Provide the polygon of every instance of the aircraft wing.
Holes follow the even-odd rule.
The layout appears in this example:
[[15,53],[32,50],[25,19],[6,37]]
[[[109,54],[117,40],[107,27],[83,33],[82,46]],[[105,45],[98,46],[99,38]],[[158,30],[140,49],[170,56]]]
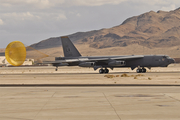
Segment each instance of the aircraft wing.
[[80,62],[85,62],[98,61],[108,60],[110,58],[106,58],[94,59],[83,59],[79,58],[81,59],[73,59],[59,60],[53,61],[43,62],[40,64],[54,64],[63,63],[67,63]]
[[124,56],[108,58],[109,57],[105,58],[97,58],[91,59],[85,58],[73,59],[59,60],[47,62],[43,62],[43,64],[62,64],[63,66],[67,64],[68,66],[68,63],[79,62],[93,62],[100,61],[115,60],[128,60],[139,59],[145,57],[142,55],[137,55],[133,56]]
[[64,61],[66,60],[59,60],[57,61],[51,61],[39,63],[40,64],[58,64],[58,66],[66,66],[70,65],[66,62]]
[[145,57],[142,55],[137,55],[135,56],[124,56],[114,57],[110,58],[112,57],[102,58],[93,59],[83,60],[86,62],[101,61],[114,60],[128,60],[139,59]]
[[125,56],[112,58],[110,59],[115,60],[130,60],[133,59],[131,60],[135,59],[139,59],[145,57],[142,55],[135,55],[131,56]]
[[61,63],[65,63],[65,60],[60,60],[56,61],[51,61],[39,63],[42,64],[56,64]]

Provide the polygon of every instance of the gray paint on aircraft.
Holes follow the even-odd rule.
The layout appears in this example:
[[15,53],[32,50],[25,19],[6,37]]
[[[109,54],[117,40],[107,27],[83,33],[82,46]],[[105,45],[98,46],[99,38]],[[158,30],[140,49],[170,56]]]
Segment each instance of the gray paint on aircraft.
[[174,59],[173,59],[166,55],[139,55],[121,56],[97,56],[85,57],[81,56],[81,55],[74,45],[67,36],[63,36],[65,37],[61,37],[62,44],[64,53],[64,57],[57,57],[56,56],[55,61],[49,62],[46,64],[50,63],[57,67],[60,66],[66,66],[64,65],[71,66],[89,67],[93,67],[95,71],[96,70],[99,68],[101,68],[99,72],[102,73],[108,73],[109,71],[107,68],[113,69],[114,68],[130,67],[133,70],[138,67],[137,72],[146,72],[146,71],[145,67],[149,68],[154,67],[167,67],[169,64],[174,63],[175,63]]

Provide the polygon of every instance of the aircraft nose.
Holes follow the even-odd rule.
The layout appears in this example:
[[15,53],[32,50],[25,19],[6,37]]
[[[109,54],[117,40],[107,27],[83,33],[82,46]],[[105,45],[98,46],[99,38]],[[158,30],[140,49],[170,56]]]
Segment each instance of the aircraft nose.
[[175,59],[172,59],[174,64],[175,63],[176,63]]
[[168,60],[170,64],[173,63],[175,63],[175,60],[172,58]]

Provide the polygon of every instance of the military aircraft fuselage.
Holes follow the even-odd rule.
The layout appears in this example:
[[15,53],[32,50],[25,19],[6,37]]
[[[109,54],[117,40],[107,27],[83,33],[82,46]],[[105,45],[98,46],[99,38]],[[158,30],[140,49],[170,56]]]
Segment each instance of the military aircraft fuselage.
[[110,71],[106,68],[109,68],[113,70],[113,68],[128,67],[130,67],[133,71],[135,68],[139,68],[137,70],[138,73],[145,73],[146,71],[145,67],[149,68],[150,69],[152,67],[166,67],[170,64],[175,62],[174,59],[173,59],[166,55],[135,55],[117,56],[89,56],[85,57],[81,56],[81,55],[77,49],[67,36],[62,36],[61,39],[64,55],[64,57],[56,57],[54,62],[48,62],[54,65],[52,66],[56,66],[56,71],[59,65],[60,66],[72,66],[87,67],[91,67],[95,69],[93,70],[98,70],[96,69],[100,68],[99,73],[107,73]]
[[[139,66],[142,67],[149,67],[147,68],[156,67],[166,67],[170,64],[175,62],[174,59],[170,58],[169,56],[163,55],[145,55],[144,57],[136,59],[123,59],[119,61],[124,62],[123,64],[117,65],[109,65],[109,62],[118,61],[111,58],[123,57],[127,57],[125,56],[101,56],[83,57],[59,57],[55,59],[58,60],[63,60],[67,61],[80,60],[77,62],[69,62],[67,66],[78,66],[82,64],[83,63],[92,63],[88,65],[90,66],[83,65],[79,67],[89,67],[100,66],[104,68],[112,68],[127,67],[131,67],[133,69]],[[98,60],[92,61],[95,59],[103,59],[105,58],[109,58],[109,60],[99,61]],[[92,62],[87,62],[83,60],[87,60]],[[137,55],[133,55],[131,56],[135,56]],[[55,64],[54,66],[56,66]]]

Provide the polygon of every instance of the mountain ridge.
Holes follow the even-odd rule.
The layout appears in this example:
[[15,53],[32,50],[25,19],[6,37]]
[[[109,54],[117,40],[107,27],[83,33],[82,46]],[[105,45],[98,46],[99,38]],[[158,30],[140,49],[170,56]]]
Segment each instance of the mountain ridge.
[[[67,36],[76,44],[89,44],[89,47],[100,49],[111,47],[125,47],[132,44],[136,44],[150,48],[159,48],[171,47],[175,46],[180,45],[180,8],[177,9],[169,12],[163,11],[160,10],[156,12],[152,11],[136,16],[131,17],[127,19],[121,24],[117,26],[111,28],[107,28],[98,30],[94,30],[86,32],[78,32]],[[55,38],[51,38],[41,41],[37,43],[30,46],[36,49],[43,49],[56,47],[61,46],[60,37],[53,37]]]

